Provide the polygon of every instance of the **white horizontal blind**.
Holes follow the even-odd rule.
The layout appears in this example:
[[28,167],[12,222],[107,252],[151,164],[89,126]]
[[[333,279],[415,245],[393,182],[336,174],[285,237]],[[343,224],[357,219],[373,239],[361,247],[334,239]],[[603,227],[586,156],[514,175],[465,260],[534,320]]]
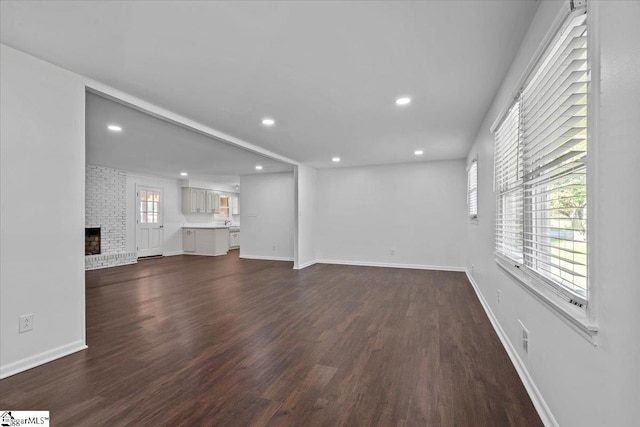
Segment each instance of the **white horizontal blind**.
[[524,230],[524,265],[542,277],[566,288],[584,299],[580,303],[586,303],[587,283],[586,198],[587,114],[587,100],[589,85],[589,73],[587,57],[587,37],[586,14],[583,12],[571,15],[541,60],[540,66],[522,92],[520,100],[525,225]]
[[468,188],[467,195],[468,215],[475,220],[478,216],[478,195],[477,197],[478,188],[477,181],[478,183],[477,168],[477,160],[474,160],[469,168],[468,173]]
[[497,195],[495,241],[497,252],[519,263],[522,263],[523,222],[522,163],[520,159],[520,109],[519,102],[516,102],[498,127],[495,134],[495,188]]

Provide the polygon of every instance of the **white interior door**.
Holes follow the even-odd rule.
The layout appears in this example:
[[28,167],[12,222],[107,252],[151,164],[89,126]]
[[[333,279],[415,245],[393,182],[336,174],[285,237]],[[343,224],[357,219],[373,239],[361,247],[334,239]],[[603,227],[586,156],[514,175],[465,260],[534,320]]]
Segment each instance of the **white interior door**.
[[137,245],[137,256],[140,257],[162,255],[163,237],[163,225],[162,210],[163,198],[162,189],[138,186],[136,191],[137,207],[136,227]]

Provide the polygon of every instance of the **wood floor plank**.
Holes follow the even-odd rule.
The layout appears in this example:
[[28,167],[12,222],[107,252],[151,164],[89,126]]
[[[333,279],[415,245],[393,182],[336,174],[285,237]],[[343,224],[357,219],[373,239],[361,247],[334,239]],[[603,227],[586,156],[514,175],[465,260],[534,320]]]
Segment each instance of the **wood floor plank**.
[[0,381],[0,406],[9,409],[51,410],[52,425],[97,426],[103,425],[294,426],[538,426],[543,425],[466,277],[463,273],[330,265],[316,265],[297,272],[289,262],[238,259],[237,251],[221,257],[178,256],[144,260],[138,264],[86,272],[86,289],[88,349]]

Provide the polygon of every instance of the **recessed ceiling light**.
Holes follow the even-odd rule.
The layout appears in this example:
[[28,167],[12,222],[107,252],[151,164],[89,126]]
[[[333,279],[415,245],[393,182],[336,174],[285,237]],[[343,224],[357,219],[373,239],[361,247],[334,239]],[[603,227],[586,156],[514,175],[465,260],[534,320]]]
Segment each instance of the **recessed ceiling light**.
[[396,100],[396,104],[399,105],[406,105],[410,103],[411,102],[411,98],[407,97],[401,97]]
[[416,155],[421,155],[425,152],[422,150],[417,150],[413,153]]
[[118,132],[122,131],[122,128],[120,126],[113,124],[108,125],[108,127],[110,131]]
[[340,162],[341,158],[340,160],[340,157],[333,157],[332,160],[334,162]]
[[260,165],[256,165],[255,168],[257,170],[262,170],[263,168],[264,167]]
[[275,120],[270,118],[266,118],[262,120],[262,124],[267,126],[271,126],[275,124]]
[[186,172],[181,172],[180,175],[182,176],[186,176],[189,174]]

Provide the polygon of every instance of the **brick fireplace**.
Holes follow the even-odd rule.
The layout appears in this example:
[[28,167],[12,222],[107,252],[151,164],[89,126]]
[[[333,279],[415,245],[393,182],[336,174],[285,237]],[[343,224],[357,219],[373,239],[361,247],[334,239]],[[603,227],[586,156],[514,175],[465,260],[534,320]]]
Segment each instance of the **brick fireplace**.
[[137,262],[137,253],[127,251],[126,230],[126,173],[125,171],[87,164],[86,169],[85,194],[85,244],[85,269],[89,270],[133,263]]
[[92,227],[90,228],[85,228],[85,255],[96,255],[101,253],[101,231],[100,227]]

